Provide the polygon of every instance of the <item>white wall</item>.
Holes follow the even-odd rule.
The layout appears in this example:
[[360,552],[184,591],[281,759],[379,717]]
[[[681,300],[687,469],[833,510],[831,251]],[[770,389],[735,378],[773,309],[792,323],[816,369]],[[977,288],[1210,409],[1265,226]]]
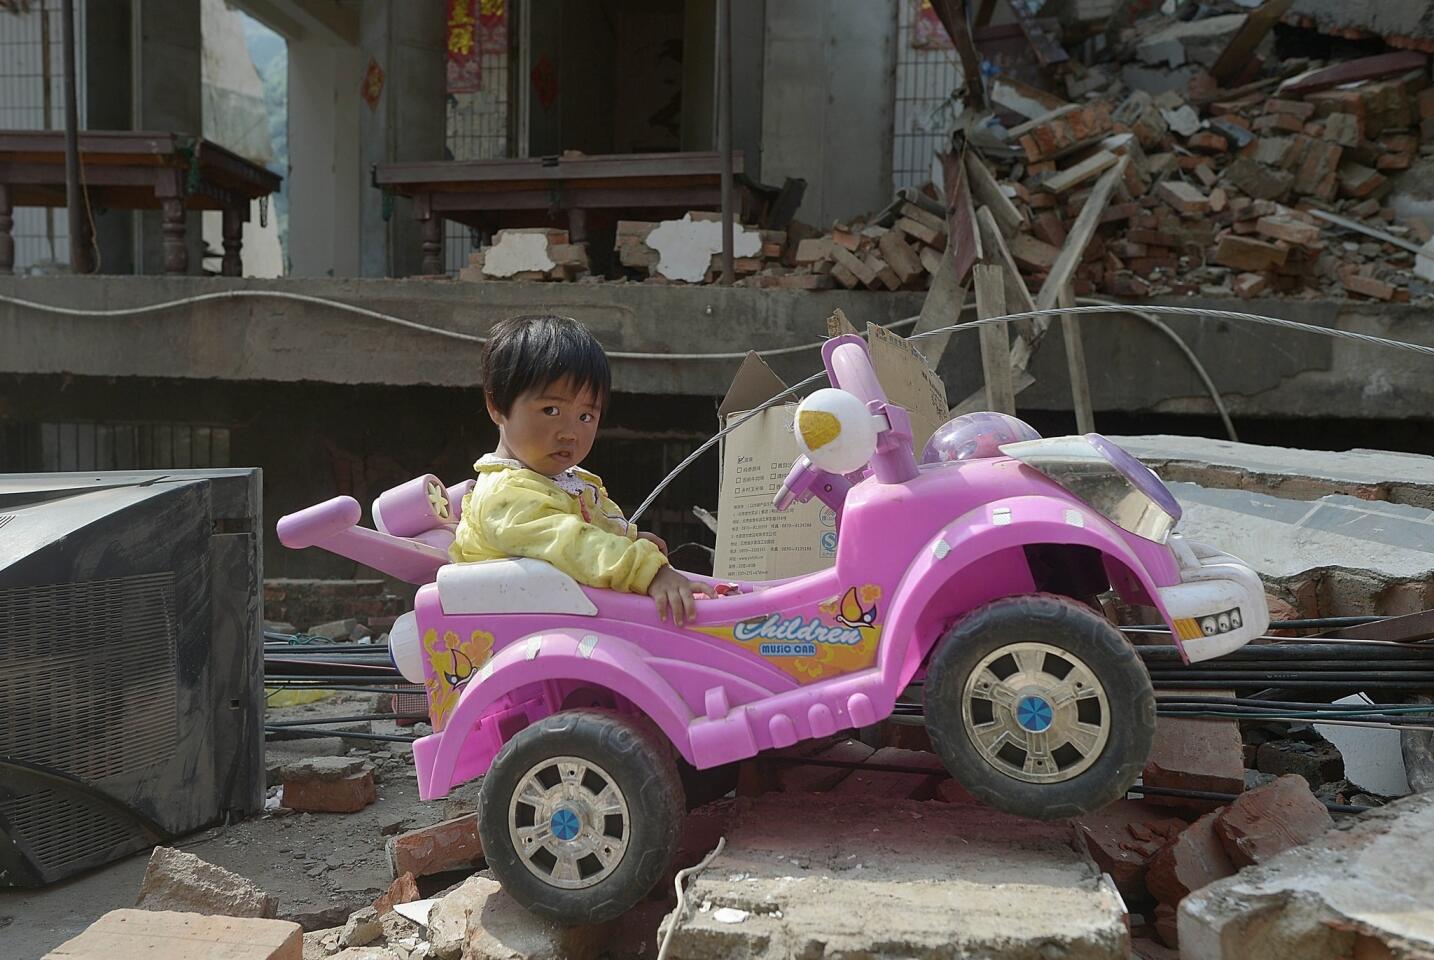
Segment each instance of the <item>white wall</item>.
[[359,154],[359,111],[368,109],[360,97],[360,85],[367,62],[360,49],[311,37],[288,40],[289,150],[289,259],[291,276],[356,276],[359,272],[359,205],[366,186]]
[[766,4],[766,32],[763,70],[761,178],[767,183],[780,184],[785,176],[805,178],[808,184],[799,219],[825,229],[832,221],[883,208],[891,200],[893,115],[898,0],[783,0]]

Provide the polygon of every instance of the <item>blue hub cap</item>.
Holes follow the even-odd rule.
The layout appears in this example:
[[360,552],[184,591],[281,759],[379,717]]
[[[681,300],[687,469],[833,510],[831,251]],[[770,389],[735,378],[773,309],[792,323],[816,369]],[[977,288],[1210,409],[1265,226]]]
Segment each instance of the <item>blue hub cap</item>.
[[1053,711],[1051,706],[1044,698],[1033,696],[1023,697],[1018,703],[1016,710],[1016,718],[1021,727],[1029,732],[1038,733],[1043,732],[1049,728],[1053,721]]
[[561,808],[553,813],[550,822],[551,833],[561,841],[569,841],[575,838],[580,831],[580,821],[576,814],[567,808]]

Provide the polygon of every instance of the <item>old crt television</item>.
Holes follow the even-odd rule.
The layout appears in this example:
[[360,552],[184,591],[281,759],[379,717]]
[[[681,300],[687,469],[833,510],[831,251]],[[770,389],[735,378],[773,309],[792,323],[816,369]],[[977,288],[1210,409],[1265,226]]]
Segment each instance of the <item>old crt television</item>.
[[0,474],[0,886],[43,885],[223,820],[257,812],[263,803],[263,702],[260,471],[255,468],[70,474]]

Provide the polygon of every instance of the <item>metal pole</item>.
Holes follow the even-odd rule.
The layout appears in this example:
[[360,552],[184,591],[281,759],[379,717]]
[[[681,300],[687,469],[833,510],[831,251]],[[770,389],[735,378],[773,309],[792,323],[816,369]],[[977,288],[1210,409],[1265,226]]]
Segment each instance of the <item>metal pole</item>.
[[63,44],[65,100],[65,159],[70,261],[71,272],[75,274],[89,274],[93,268],[90,253],[90,240],[81,191],[78,143],[78,129],[73,0],[63,0]]
[[719,64],[718,77],[718,149],[721,156],[722,268],[722,284],[731,285],[735,279],[734,257],[733,166],[731,122],[732,79],[731,0],[719,0],[718,9]]

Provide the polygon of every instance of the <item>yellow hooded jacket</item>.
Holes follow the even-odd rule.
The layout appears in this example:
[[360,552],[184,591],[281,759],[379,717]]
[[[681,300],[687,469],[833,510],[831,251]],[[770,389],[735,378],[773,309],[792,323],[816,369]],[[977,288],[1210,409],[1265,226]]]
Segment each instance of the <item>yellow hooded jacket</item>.
[[473,562],[516,557],[545,560],[586,586],[643,594],[667,560],[653,542],[637,539],[637,529],[608,497],[599,476],[574,467],[553,479],[524,467],[521,463],[488,455],[473,465],[479,476],[472,490],[465,496],[460,521],[450,555],[455,562]]

